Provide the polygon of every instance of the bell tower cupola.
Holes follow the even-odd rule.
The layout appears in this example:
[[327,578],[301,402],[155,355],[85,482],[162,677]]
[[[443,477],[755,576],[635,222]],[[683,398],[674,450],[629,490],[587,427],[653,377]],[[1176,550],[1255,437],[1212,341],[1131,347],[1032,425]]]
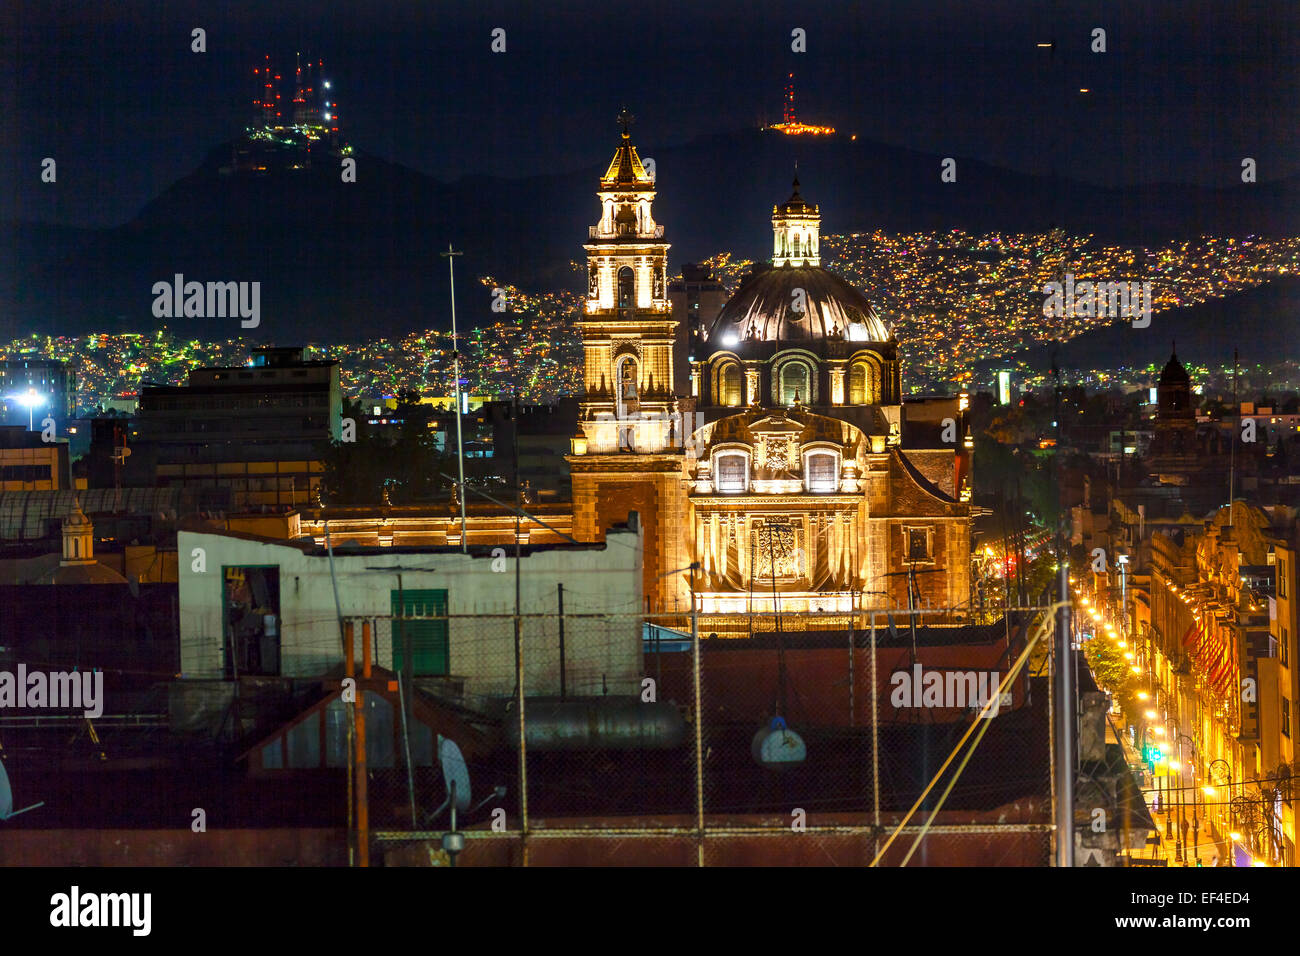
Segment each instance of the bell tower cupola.
[[793,183],[793,193],[786,202],[773,208],[772,220],[774,237],[773,265],[779,268],[783,266],[802,267],[820,267],[819,239],[820,221],[819,206],[810,204],[800,195],[800,184],[796,173]]
[[673,351],[676,327],[667,290],[667,243],[663,241],[664,227],[654,220],[655,177],[632,143],[630,132],[633,117],[625,110],[620,114],[621,140],[596,190],[602,212],[598,223],[590,227],[587,244],[588,290],[579,324],[584,350],[584,400],[580,403],[583,433],[579,445],[589,453],[628,452],[655,453],[680,444],[680,429],[670,421],[674,411]]

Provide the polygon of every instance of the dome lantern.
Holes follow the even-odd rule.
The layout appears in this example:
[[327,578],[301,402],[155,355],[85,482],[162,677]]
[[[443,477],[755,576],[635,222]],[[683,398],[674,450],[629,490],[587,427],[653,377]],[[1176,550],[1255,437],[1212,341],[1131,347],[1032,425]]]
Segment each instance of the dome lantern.
[[819,240],[820,220],[819,207],[806,202],[799,192],[800,184],[796,173],[793,183],[793,193],[786,202],[773,208],[772,220],[774,237],[773,265],[778,268],[786,266],[803,267],[820,267]]

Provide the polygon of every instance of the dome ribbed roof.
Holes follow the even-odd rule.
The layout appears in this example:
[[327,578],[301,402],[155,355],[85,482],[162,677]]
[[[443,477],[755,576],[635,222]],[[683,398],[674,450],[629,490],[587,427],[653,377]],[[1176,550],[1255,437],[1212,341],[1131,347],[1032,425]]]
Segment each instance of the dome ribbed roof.
[[[806,342],[819,339],[840,338],[863,342],[884,343],[891,341],[891,334],[874,307],[863,294],[842,278],[820,267],[782,267],[761,269],[749,275],[724,307],[710,330],[710,345],[724,345],[728,336],[735,335],[740,343],[755,336],[766,342]],[[802,290],[806,311],[795,312],[796,290]]]
[[113,569],[97,562],[85,564],[62,564],[41,577],[39,583],[46,585],[118,584],[127,584],[126,578]]

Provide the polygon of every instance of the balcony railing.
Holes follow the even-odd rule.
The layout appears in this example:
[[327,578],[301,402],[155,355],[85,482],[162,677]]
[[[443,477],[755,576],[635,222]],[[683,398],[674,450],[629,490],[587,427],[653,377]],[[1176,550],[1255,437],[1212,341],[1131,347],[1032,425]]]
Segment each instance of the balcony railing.
[[[657,225],[652,234],[644,234],[633,231],[627,233],[625,237],[643,239],[662,239],[664,235],[664,225]],[[602,234],[598,225],[593,225],[589,227],[589,239],[608,238],[614,238],[615,234]]]

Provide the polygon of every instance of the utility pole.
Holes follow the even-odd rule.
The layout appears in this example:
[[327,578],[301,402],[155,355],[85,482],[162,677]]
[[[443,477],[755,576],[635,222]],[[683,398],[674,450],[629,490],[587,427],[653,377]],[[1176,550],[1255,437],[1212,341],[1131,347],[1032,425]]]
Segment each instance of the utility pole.
[[462,553],[467,553],[466,522],[466,501],[464,490],[463,441],[462,430],[459,353],[454,294],[454,258],[463,252],[454,251],[450,242],[447,250],[439,255],[448,259],[449,269],[451,308],[455,406],[457,443],[458,469],[460,488],[460,505],[461,545]]
[[1233,390],[1234,429],[1230,439],[1230,473],[1228,526],[1231,528],[1233,524],[1233,501],[1235,493],[1235,451],[1236,445],[1241,435],[1241,419],[1238,389],[1238,351],[1234,347]]
[[[1057,867],[1074,867],[1074,808],[1076,703],[1073,669],[1073,655],[1070,628],[1070,598],[1065,526],[1066,514],[1063,501],[1059,501],[1056,543],[1059,593],[1055,640],[1056,738],[1056,847]],[[1055,415],[1056,429],[1055,464],[1058,490],[1061,486],[1063,466],[1061,414],[1061,373],[1054,356],[1052,370],[1055,377]]]

